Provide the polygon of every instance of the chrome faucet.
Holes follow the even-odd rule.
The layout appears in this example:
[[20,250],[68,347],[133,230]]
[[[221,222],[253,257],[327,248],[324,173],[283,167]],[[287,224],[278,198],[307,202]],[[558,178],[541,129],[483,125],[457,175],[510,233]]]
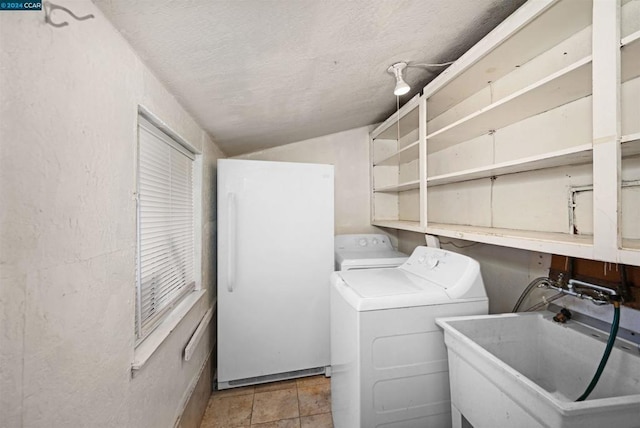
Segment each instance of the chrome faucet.
[[[603,305],[616,302],[620,302],[621,299],[619,293],[615,290],[586,282],[573,279],[569,279],[566,289],[560,285],[555,285],[547,282],[546,287],[555,290],[564,294],[573,296],[581,299],[588,300],[597,305]],[[579,290],[583,289],[590,290],[590,291],[586,293]]]

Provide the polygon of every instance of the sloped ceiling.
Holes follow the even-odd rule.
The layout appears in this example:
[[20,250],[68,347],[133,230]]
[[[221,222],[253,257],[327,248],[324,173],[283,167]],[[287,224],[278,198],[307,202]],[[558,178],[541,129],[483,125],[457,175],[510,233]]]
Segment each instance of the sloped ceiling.
[[[97,5],[121,32],[148,65],[215,140],[223,151],[231,156],[255,151],[382,121],[395,110],[396,100],[392,92],[395,82],[385,69],[399,60],[414,64],[454,61],[522,4],[523,0],[223,0],[94,0]],[[440,72],[443,68],[417,66],[406,69],[406,79],[413,90],[399,99],[401,105],[417,93]]]

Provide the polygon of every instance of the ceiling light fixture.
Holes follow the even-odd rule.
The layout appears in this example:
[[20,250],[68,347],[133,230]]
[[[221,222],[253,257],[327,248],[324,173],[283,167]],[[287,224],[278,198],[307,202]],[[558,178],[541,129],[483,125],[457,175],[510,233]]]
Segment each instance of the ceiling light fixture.
[[395,77],[396,81],[396,85],[394,89],[394,95],[398,96],[406,94],[410,91],[410,87],[404,80],[402,75],[403,71],[407,66],[407,63],[403,62],[399,62],[392,65],[386,71],[391,74]]

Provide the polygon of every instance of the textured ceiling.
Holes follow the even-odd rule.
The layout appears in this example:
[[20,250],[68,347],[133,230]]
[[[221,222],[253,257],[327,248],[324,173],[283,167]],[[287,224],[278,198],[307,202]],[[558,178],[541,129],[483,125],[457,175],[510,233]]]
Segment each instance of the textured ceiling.
[[[522,4],[524,0],[183,0],[93,0],[149,66],[215,140],[223,151],[232,156],[375,123],[385,119],[395,108],[396,100],[392,93],[395,80],[385,71],[392,63],[403,61],[413,64],[453,61]],[[413,91],[399,99],[402,105],[443,69],[412,66],[406,70],[406,79]]]

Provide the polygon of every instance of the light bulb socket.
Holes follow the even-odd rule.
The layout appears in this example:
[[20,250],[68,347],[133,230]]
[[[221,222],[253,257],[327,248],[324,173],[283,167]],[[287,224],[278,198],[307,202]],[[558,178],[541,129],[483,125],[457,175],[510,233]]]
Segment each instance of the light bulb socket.
[[407,63],[403,62],[399,62],[392,65],[386,71],[391,74],[395,77],[396,81],[396,85],[394,89],[394,95],[398,96],[406,94],[410,91],[410,87],[404,80],[402,75],[403,71],[407,66]]

